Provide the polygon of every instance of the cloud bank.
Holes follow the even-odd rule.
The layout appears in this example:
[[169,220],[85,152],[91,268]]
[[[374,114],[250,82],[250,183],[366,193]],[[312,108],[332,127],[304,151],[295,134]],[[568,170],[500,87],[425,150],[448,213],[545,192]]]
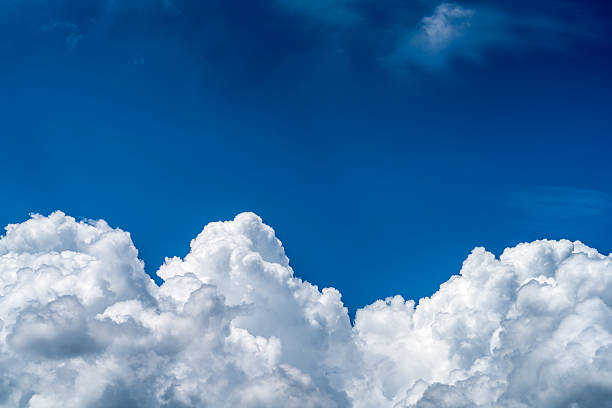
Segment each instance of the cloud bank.
[[275,232],[253,213],[241,213],[233,221],[210,223],[191,243],[191,250],[185,258],[169,258],[157,273],[165,282],[158,288],[146,274],[128,233],[100,221],[78,222],[58,211],[47,217],[36,215],[26,222],[7,226],[0,243],[0,406],[13,407],[397,407],[539,407],[612,407],[612,259],[578,242],[541,240],[506,249],[499,258],[481,248],[475,248],[465,261],[459,275],[451,277],[435,294],[416,303],[398,296],[380,300],[357,311],[353,327],[336,288],[319,289],[295,276]]

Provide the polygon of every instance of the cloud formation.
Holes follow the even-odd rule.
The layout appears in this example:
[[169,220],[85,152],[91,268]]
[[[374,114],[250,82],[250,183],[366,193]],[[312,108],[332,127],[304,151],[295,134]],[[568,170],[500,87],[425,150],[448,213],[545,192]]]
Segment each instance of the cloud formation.
[[369,41],[377,45],[379,59],[386,65],[395,69],[438,69],[446,67],[454,60],[484,61],[491,52],[500,51],[504,52],[539,49],[561,49],[574,40],[602,36],[601,29],[592,23],[597,19],[584,20],[584,14],[597,14],[593,7],[577,2],[551,3],[479,1],[462,2],[448,1],[437,2],[426,0],[415,2],[397,2],[391,1],[379,2],[336,0],[319,0],[310,2],[299,0],[277,0],[277,4],[294,13],[301,13],[308,18],[335,24],[339,27],[353,27],[355,32],[368,32]]
[[453,3],[442,3],[435,8],[432,15],[423,17],[418,24],[416,29],[407,29],[399,35],[398,45],[387,59],[395,65],[439,66],[445,64],[447,59],[454,55],[473,56],[478,56],[484,44],[496,35],[495,30],[487,30],[482,23],[488,19],[482,19],[482,14],[471,8],[466,8]]
[[435,9],[434,15],[422,19],[421,25],[417,39],[421,42],[423,47],[434,50],[439,50],[449,45],[455,39],[462,34],[462,32],[470,27],[470,21],[476,12],[472,9],[467,9],[455,4],[447,3],[443,3]]
[[296,277],[274,231],[252,212],[238,215],[233,221],[210,223],[191,243],[191,250],[185,258],[169,258],[157,273],[165,282],[158,288],[145,273],[129,234],[100,221],[78,222],[58,211],[47,217],[36,215],[22,224],[9,225],[0,243],[0,407],[180,407],[203,406],[228,407],[555,407],[612,407],[612,259],[578,242],[541,240],[506,249],[499,258],[479,247],[465,260],[460,274],[452,277],[432,296],[416,302],[395,296],[358,309],[353,327],[336,288],[320,289]]
[[[536,49],[564,51],[569,45],[586,40],[589,44],[608,37],[608,28],[601,5],[574,1],[559,2],[447,1],[422,0],[409,2],[394,0],[375,1],[361,0],[268,0],[231,7],[221,0],[177,0],[135,1],[91,0],[85,5],[69,0],[46,2],[31,0],[0,4],[0,21],[7,35],[0,37],[0,49],[18,50],[26,46],[58,46],[85,53],[89,50],[104,50],[114,38],[122,38],[121,42],[113,41],[109,54],[131,54],[127,59],[143,58],[150,62],[176,58],[167,54],[168,49],[185,49],[189,61],[198,61],[203,55],[206,67],[227,74],[228,68],[243,65],[240,61],[248,61],[249,70],[254,70],[255,61],[261,61],[260,74],[265,75],[271,67],[282,67],[285,62],[296,56],[336,68],[353,59],[382,65],[394,72],[415,71],[432,71],[451,66],[454,61],[485,62],[495,53],[518,55]],[[172,42],[170,47],[151,47],[155,41]]]

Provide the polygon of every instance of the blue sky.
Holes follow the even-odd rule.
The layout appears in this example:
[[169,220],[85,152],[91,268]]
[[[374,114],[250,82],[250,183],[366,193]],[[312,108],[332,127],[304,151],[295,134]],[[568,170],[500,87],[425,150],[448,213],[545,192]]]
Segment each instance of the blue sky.
[[210,221],[233,218],[240,211],[254,211],[275,228],[298,275],[318,285],[337,287],[351,310],[395,293],[410,298],[426,297],[459,268],[472,247],[484,246],[496,253],[519,242],[542,238],[579,239],[605,253],[612,251],[609,235],[612,210],[611,107],[610,6],[605,2],[542,1],[437,3],[428,1],[270,0],[255,2],[191,1],[23,0],[0,5],[0,117],[3,152],[0,168],[2,192],[1,225],[24,221],[32,211],[47,214],[58,208],[78,218],[104,218],[113,226],[129,230],[149,273],[155,273],[165,256],[184,256],[190,240]]

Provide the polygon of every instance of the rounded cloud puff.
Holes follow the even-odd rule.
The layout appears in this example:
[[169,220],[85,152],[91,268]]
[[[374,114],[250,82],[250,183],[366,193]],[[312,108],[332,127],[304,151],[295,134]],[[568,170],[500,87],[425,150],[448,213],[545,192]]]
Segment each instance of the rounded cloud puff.
[[281,243],[256,214],[239,214],[233,221],[210,223],[191,243],[191,250],[185,258],[169,258],[157,273],[165,282],[158,288],[146,274],[128,233],[108,226],[104,221],[78,222],[58,211],[47,217],[36,215],[22,224],[9,225],[0,241],[0,407],[201,407],[543,407],[612,407],[612,259],[578,242],[542,240],[507,249],[499,258],[479,247],[466,259],[459,275],[451,277],[435,294],[416,303],[396,295],[358,310],[352,327],[338,290],[317,287],[294,276]]

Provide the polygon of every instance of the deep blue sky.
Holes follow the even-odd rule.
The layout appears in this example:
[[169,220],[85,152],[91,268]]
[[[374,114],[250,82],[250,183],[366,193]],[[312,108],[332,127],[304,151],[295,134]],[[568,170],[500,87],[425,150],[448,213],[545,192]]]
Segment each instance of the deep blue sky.
[[428,1],[369,0],[155,1],[133,0],[22,0],[0,4],[0,134],[2,139],[0,224],[24,221],[31,211],[46,214],[58,208],[77,218],[105,218],[111,225],[130,231],[150,274],[155,272],[165,256],[185,256],[190,240],[210,221],[230,219],[240,211],[254,211],[273,227],[284,244],[297,275],[319,285],[338,287],[351,310],[394,293],[414,299],[431,294],[454,272],[474,246],[484,246],[498,254],[505,247],[540,238],[577,238],[607,254],[612,251],[612,159],[612,61],[609,20],[612,14],[607,2],[540,1],[439,3]]

